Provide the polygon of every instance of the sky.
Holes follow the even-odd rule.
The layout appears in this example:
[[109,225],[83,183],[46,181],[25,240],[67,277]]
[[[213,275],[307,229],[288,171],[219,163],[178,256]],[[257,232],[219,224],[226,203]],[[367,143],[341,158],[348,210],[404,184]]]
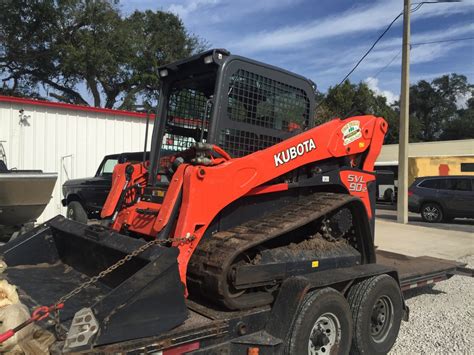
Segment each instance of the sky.
[[[307,77],[313,81],[322,92],[341,81],[394,18],[403,11],[403,0],[350,1],[345,0],[164,0],[123,0],[120,4],[123,13],[128,14],[134,11],[147,9],[169,11],[178,15],[183,21],[188,31],[206,40],[211,48],[226,48],[232,53],[275,65]],[[474,0],[465,0],[458,3],[425,4],[411,15],[411,24],[410,81],[429,80],[453,72],[467,76],[470,82],[474,84]],[[350,77],[353,82],[365,81],[372,90],[387,97],[389,102],[396,100],[400,92],[402,25],[401,17]],[[439,43],[420,44],[434,41],[446,41]],[[413,0],[412,9],[417,5]]]

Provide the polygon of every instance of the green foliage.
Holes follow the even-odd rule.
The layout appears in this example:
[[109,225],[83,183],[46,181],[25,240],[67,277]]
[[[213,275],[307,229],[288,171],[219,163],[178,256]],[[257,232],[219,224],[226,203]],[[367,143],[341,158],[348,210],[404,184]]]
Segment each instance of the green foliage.
[[461,109],[457,111],[457,115],[452,119],[447,122],[442,134],[441,135],[442,140],[469,139],[474,138],[474,98],[471,97],[468,101],[467,108]]
[[118,6],[118,1],[92,0],[41,1],[27,0],[0,0],[0,76],[4,83],[3,91],[22,95],[22,87],[29,86],[29,92],[37,94],[40,86],[53,97],[60,101],[78,104],[88,105],[87,101],[81,94],[80,88],[85,86],[93,98],[93,105],[99,107],[132,109],[138,101],[156,101],[159,80],[157,68],[163,64],[183,58],[203,49],[205,45],[202,41],[187,32],[181,20],[171,13],[147,11],[143,12],[137,11],[127,17],[121,15]]
[[385,118],[389,125],[389,131],[386,138],[386,143],[395,143],[398,139],[398,116],[396,111],[388,105],[385,97],[375,94],[365,83],[353,84],[347,79],[343,84],[337,87],[330,87],[324,100],[319,96],[320,104],[317,109],[316,114],[316,120],[318,124],[325,122],[336,117],[343,118],[354,115],[365,114],[371,114]]
[[[473,90],[473,85],[469,84],[465,76],[456,74],[451,74],[437,78],[430,82],[423,80],[410,87],[410,119],[418,128],[416,139],[419,141],[432,141],[451,138],[449,139],[461,139],[459,137],[469,135],[469,130],[464,131],[462,126],[471,124],[468,118],[470,113],[472,118],[472,111],[457,108],[457,102],[461,97],[472,96]],[[470,138],[474,138],[471,131]]]
[[[422,80],[410,87],[410,120],[409,124],[410,142],[464,139],[474,139],[474,88],[463,75],[451,74],[437,78],[430,82]],[[316,95],[317,108],[316,113],[316,123],[320,124],[336,117],[344,118],[352,115],[365,114],[372,114],[384,117],[390,126],[384,143],[398,143],[400,113],[397,101],[392,106],[387,103],[386,98],[373,92],[365,83],[353,84],[346,80],[341,86],[329,88],[327,95],[323,95],[319,91]],[[469,97],[467,108],[458,108],[459,102]]]

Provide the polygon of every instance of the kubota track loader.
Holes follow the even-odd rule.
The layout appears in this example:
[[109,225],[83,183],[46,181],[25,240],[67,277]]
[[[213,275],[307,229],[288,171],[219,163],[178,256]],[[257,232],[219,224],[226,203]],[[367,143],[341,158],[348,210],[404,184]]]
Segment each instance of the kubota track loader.
[[[350,350],[374,354],[387,352],[395,341],[401,319],[408,314],[402,298],[396,260],[411,261],[396,255],[383,255],[390,266],[377,264],[373,241],[374,229],[375,183],[373,168],[388,128],[384,119],[370,115],[336,119],[314,128],[314,85],[309,80],[281,69],[231,54],[219,48],[162,67],[159,72],[162,81],[149,163],[117,165],[113,175],[113,186],[102,212],[102,217],[111,219],[110,227],[86,226],[58,216],[1,248],[2,257],[8,266],[6,278],[19,287],[22,300],[29,306],[65,304],[59,313],[62,328],[69,329],[63,351],[152,352],[172,347],[175,353],[248,353],[345,353]],[[438,261],[426,269],[434,278]]]

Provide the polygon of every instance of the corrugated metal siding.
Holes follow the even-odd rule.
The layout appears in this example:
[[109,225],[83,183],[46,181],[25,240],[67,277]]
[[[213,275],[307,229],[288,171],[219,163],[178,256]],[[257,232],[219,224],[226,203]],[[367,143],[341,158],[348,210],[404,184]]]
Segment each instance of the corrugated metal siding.
[[[39,223],[59,214],[65,214],[65,209],[61,204],[61,184],[69,178],[77,178],[93,176],[104,155],[129,151],[141,151],[143,147],[146,123],[146,119],[142,118],[100,113],[77,111],[59,108],[45,107],[27,104],[0,102],[0,138],[6,151],[9,168],[28,169],[40,169],[46,172],[58,172],[58,178],[51,201],[40,218]],[[20,125],[20,112],[22,108],[27,121]],[[153,120],[151,121],[148,141],[150,144]]]

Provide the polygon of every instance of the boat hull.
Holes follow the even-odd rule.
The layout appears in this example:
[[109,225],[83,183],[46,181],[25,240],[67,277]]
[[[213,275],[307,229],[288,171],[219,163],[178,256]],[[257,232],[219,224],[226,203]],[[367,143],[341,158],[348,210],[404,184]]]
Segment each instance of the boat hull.
[[9,226],[17,226],[34,221],[40,216],[49,202],[57,179],[57,173],[51,173],[28,172],[16,171],[10,171],[7,173],[0,173],[0,225]]

